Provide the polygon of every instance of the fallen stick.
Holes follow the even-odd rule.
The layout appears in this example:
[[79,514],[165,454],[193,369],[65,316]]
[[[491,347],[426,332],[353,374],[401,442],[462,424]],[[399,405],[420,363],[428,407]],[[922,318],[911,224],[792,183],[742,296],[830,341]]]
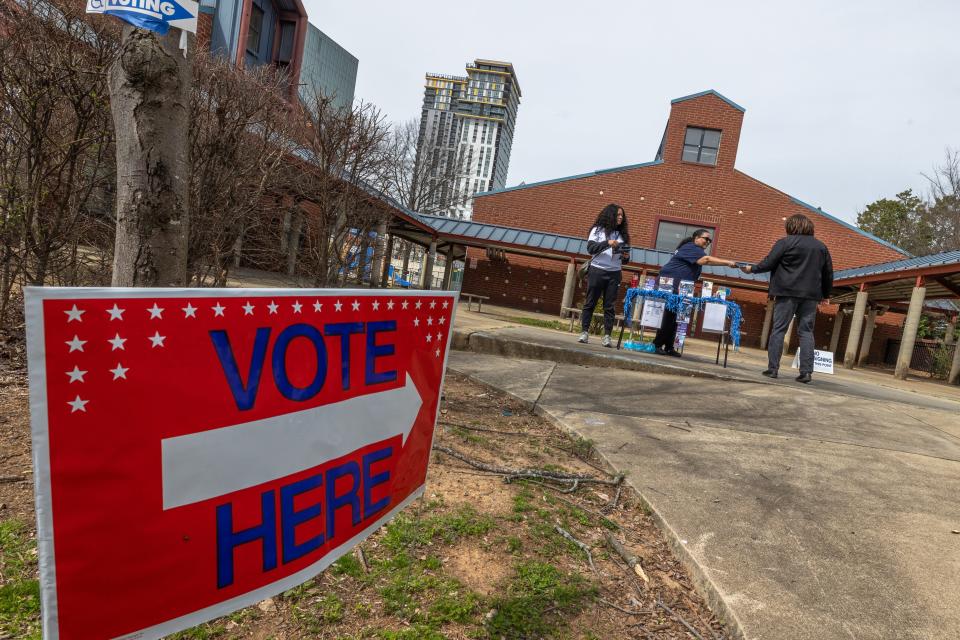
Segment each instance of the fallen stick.
[[626,563],[645,583],[649,584],[649,579],[642,567],[639,558],[627,550],[612,534],[608,532],[605,537],[608,544]]
[[701,634],[682,617],[662,602],[662,599],[658,598],[657,605],[665,610],[669,614],[676,618],[680,622],[699,640],[704,640]]
[[564,529],[558,525],[555,525],[555,530],[568,540],[574,544],[583,551],[587,556],[590,567],[596,573],[598,573],[593,561],[591,552],[588,546],[577,539]]
[[0,484],[9,483],[14,483],[27,481],[24,477],[20,476],[0,476]]
[[614,603],[604,599],[600,597],[599,602],[605,605],[620,611],[629,615],[637,616],[642,615],[652,615],[653,611],[651,610],[641,610],[635,611],[624,608]]
[[466,455],[444,446],[435,444],[433,449],[451,456],[477,469],[509,478],[508,481],[517,479],[534,478],[564,483],[572,482],[601,484],[611,486],[619,486],[623,480],[623,475],[618,475],[612,481],[587,475],[566,473],[535,469],[513,469],[491,465],[472,459]]
[[369,573],[370,569],[369,565],[367,561],[364,553],[362,547],[358,545],[356,548],[356,554],[361,563],[365,573]]
[[472,426],[461,423],[459,423],[448,421],[438,421],[438,424],[446,426],[450,426],[478,432],[490,433],[500,435],[520,436],[533,435],[522,432],[503,431]]
[[617,485],[616,492],[612,500],[608,504],[601,508],[601,512],[607,513],[615,509],[620,497],[622,489],[622,484]]

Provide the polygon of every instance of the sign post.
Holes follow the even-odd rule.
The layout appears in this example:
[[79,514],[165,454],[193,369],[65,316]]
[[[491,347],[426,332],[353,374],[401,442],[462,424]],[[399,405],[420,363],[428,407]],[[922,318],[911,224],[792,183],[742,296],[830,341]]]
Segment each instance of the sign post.
[[250,605],[308,580],[377,529],[423,491],[456,302],[456,293],[361,290],[74,289],[28,288],[26,303],[31,410],[45,638],[157,638]]

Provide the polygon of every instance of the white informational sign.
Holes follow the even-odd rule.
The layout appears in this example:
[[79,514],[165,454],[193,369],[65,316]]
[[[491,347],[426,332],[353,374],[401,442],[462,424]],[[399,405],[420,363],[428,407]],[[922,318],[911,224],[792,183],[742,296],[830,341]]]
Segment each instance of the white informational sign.
[[[814,355],[814,372],[832,374],[834,373],[834,352],[815,350]],[[791,366],[795,369],[799,369],[799,349],[794,358]]]
[[173,26],[187,32],[196,33],[199,4],[194,0],[87,0],[86,13],[113,15],[137,27],[154,31],[163,35]]
[[725,330],[726,310],[726,306],[719,303],[707,303],[704,307],[703,323],[702,328],[703,331],[721,333]]
[[641,326],[651,328],[655,328],[659,329],[662,323],[665,307],[665,301],[650,299],[644,301],[641,319]]

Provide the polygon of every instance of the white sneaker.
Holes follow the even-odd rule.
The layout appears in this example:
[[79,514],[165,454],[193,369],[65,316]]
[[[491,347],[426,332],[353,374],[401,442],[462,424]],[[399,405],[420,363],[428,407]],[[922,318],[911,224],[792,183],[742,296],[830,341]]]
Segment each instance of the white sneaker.
[[584,343],[584,344],[588,343],[589,336],[588,332],[585,331],[580,334],[578,341],[580,343]]
[[605,335],[602,337],[601,344],[602,346],[607,348],[611,347],[611,336],[609,335]]

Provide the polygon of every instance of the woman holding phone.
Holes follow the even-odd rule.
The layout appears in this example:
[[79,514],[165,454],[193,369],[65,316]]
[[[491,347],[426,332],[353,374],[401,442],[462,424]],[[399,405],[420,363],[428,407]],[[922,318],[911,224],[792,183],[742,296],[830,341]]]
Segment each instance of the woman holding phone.
[[615,306],[622,275],[622,265],[629,261],[629,234],[626,216],[622,207],[611,203],[603,208],[590,230],[587,241],[587,250],[591,256],[587,277],[588,287],[585,301],[581,316],[582,332],[578,340],[581,344],[589,341],[589,329],[592,319],[594,307],[602,295],[603,299],[604,323],[604,334],[600,344],[605,347],[611,347],[611,335],[616,316]]

